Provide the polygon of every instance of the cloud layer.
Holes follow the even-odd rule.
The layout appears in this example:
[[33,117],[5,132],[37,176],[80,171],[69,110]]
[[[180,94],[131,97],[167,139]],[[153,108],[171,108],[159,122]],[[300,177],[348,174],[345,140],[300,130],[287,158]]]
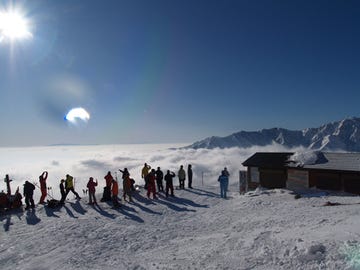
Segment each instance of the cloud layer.
[[[45,170],[49,171],[48,186],[52,187],[53,197],[60,198],[59,185],[60,181],[67,174],[73,175],[76,179],[76,189],[84,190],[90,175],[99,181],[97,192],[101,192],[105,183],[104,176],[109,171],[120,180],[121,176],[119,169],[127,168],[137,184],[143,184],[141,177],[141,170],[145,162],[154,168],[161,167],[162,171],[170,170],[176,173],[182,164],[186,170],[188,164],[192,164],[193,172],[193,185],[197,186],[204,185],[217,185],[217,177],[223,168],[227,167],[231,175],[230,179],[231,183],[238,183],[239,170],[246,169],[240,164],[256,152],[281,151],[298,151],[302,149],[288,149],[278,145],[271,145],[264,147],[217,149],[179,149],[182,145],[107,145],[85,146],[61,146],[17,148],[0,148],[0,177],[5,178],[5,174],[9,174],[10,178],[13,179],[12,186],[13,191],[19,186],[21,191],[25,180],[38,183],[38,177]],[[6,190],[5,182],[0,181],[0,190]],[[35,197],[39,196],[41,191],[37,190]],[[174,183],[177,184],[177,178]]]

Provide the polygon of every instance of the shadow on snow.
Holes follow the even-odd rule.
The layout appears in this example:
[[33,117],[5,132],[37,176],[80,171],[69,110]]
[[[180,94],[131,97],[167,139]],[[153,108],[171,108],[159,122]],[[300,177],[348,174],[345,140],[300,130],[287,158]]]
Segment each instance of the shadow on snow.
[[26,220],[28,225],[35,225],[37,224],[42,220],[36,216],[36,210],[34,209],[29,209],[28,211],[27,209],[26,216]]
[[113,214],[111,214],[103,209],[97,204],[98,205],[93,205],[93,209],[100,214],[107,218],[114,219],[117,217]]
[[3,223],[4,231],[7,231],[6,232],[10,230],[10,226],[14,224],[11,221],[12,216],[16,216],[20,221],[24,213],[22,209],[22,208],[18,209],[14,209],[9,211],[3,212],[5,213],[0,213],[0,221],[5,221],[4,225]]
[[121,207],[117,208],[116,207],[116,212],[117,211],[125,216],[125,218],[130,219],[139,223],[144,223],[144,220],[138,216],[137,216],[129,212],[136,212],[137,211],[133,208],[125,205],[121,205]]
[[73,209],[73,210],[82,215],[85,215],[86,211],[87,212],[82,206],[79,201],[74,202],[76,203],[70,202],[70,204]]
[[186,188],[188,189],[183,189],[188,192],[193,193],[200,196],[206,196],[211,197],[220,198],[220,195],[216,193],[197,188],[191,188],[193,189]]

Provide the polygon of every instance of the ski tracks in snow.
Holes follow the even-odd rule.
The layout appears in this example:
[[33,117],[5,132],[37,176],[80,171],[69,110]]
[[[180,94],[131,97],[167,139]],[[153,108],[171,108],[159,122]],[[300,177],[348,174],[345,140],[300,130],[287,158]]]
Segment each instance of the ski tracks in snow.
[[[68,202],[61,209],[50,209],[40,206],[31,211],[2,216],[3,229],[0,233],[0,264],[2,269],[188,269],[350,269],[358,269],[359,227],[359,206],[350,204],[359,201],[359,197],[335,196],[302,198],[295,200],[293,194],[286,190],[266,190],[239,196],[234,186],[229,193],[230,199],[220,199],[217,187],[197,187],[193,189],[176,190],[175,197],[166,198],[161,194],[158,200],[148,200],[142,191],[134,197],[134,202],[127,202],[117,209],[113,209],[111,203],[101,203],[97,206],[87,205],[85,200]],[[343,206],[315,207],[323,205],[324,201],[335,201],[348,204]]]

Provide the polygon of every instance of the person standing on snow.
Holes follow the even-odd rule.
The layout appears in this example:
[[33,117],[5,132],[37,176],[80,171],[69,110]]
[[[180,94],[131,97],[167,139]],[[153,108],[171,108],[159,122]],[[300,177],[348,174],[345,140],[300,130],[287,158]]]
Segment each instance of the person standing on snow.
[[157,169],[155,173],[156,175],[156,181],[159,193],[161,191],[163,192],[164,191],[163,184],[163,173],[160,168],[161,167],[157,167]]
[[221,172],[224,172],[225,175],[229,177],[230,175],[227,169],[227,167],[224,167],[224,170]]
[[48,172],[46,171],[44,171],[39,177],[40,187],[41,193],[41,197],[39,203],[40,204],[45,204],[45,199],[47,195],[47,188],[46,181],[48,176]]
[[188,179],[188,188],[192,189],[192,176],[193,178],[192,165],[190,164],[189,163],[187,171]]
[[112,190],[111,188],[112,193],[112,197],[113,207],[116,208],[120,207],[121,206],[118,200],[118,196],[119,190],[117,181],[113,179],[112,182]]
[[106,174],[104,178],[106,181],[106,187],[111,187],[112,181],[114,180],[113,176],[112,176],[110,171],[109,170],[107,174]]
[[125,201],[126,199],[126,195],[130,196],[129,197],[129,200],[132,201],[131,194],[132,191],[135,191],[135,187],[134,186],[135,182],[134,179],[130,178],[130,174],[127,168],[124,168],[124,170],[119,169],[119,170],[122,174],[123,184],[123,197]]
[[165,175],[166,189],[166,197],[168,197],[169,193],[169,189],[171,192],[171,196],[174,197],[173,179],[175,177],[175,173],[173,172],[169,172],[171,171],[167,170],[167,174]]
[[60,188],[61,196],[60,203],[64,203],[66,195],[65,187],[64,182],[65,184],[65,180],[63,179],[61,179],[59,187]]
[[227,171],[223,170],[221,173],[221,174],[218,179],[218,182],[220,182],[220,194],[221,198],[227,198],[227,190],[229,181],[229,177]]
[[119,170],[122,174],[122,179],[125,179],[126,176],[130,176],[130,174],[127,168],[124,168],[124,170],[119,169]]
[[95,195],[96,188],[95,188],[98,184],[97,179],[96,182],[94,182],[93,177],[90,177],[88,182],[87,185],[88,190],[89,194],[89,204],[91,205],[96,204],[97,206],[97,203]]
[[104,187],[103,196],[101,200],[102,202],[106,201],[110,201],[112,200],[111,191],[111,186],[114,179],[109,170],[108,172],[104,178],[106,182],[106,186]]
[[181,165],[179,170],[178,172],[179,184],[179,188],[181,189],[185,189],[185,184],[186,174],[184,168],[183,170],[183,165]]
[[126,196],[127,194],[129,198],[129,202],[133,202],[131,194],[132,190],[132,179],[131,179],[129,174],[126,174],[123,179],[123,196],[124,200],[126,200]]
[[147,177],[151,169],[151,166],[146,163],[145,163],[143,168],[142,169],[141,174],[141,178],[143,178],[145,182],[144,188],[147,189]]
[[36,207],[35,206],[33,198],[33,193],[35,189],[35,186],[31,183],[29,181],[25,181],[25,182],[23,190],[23,194],[25,198],[25,203],[26,205],[25,210],[27,210],[31,207],[32,208]]
[[155,171],[156,170],[152,169],[148,176],[147,174],[148,182],[148,186],[147,196],[149,200],[151,192],[153,195],[153,199],[157,199],[156,194],[156,189],[155,182],[156,178],[155,175]]
[[68,174],[67,173],[65,181],[65,185],[66,193],[63,201],[61,202],[64,202],[69,192],[72,191],[72,192],[76,197],[76,199],[80,200],[81,198],[78,193],[74,190],[73,176],[72,176]]

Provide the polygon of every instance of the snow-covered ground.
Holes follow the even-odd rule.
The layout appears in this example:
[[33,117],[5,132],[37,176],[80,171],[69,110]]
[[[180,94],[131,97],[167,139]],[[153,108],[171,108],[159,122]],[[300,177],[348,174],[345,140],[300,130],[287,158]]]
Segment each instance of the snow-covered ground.
[[[83,198],[77,202],[71,193],[64,207],[54,210],[38,205],[34,211],[23,211],[0,215],[0,269],[37,269],[200,269],[360,269],[360,197],[347,194],[327,194],[321,191],[312,190],[298,200],[289,190],[257,190],[241,196],[238,192],[238,171],[243,161],[257,151],[297,151],[297,149],[254,148],[242,149],[171,149],[167,146],[113,146],[72,146],[13,148],[0,148],[0,174],[10,174],[13,191],[18,185],[21,191],[25,180],[36,181],[44,169],[49,171],[48,186],[52,187],[51,193],[55,198],[59,198],[58,183],[68,172],[77,178],[76,188]],[[97,196],[99,201],[105,183],[103,178],[109,169],[113,173],[126,166],[139,185],[143,183],[139,172],[144,162],[166,169],[177,170],[180,164],[192,164],[194,169],[194,189],[175,190],[176,197],[167,199],[163,195],[157,200],[148,200],[143,189],[135,198],[133,203],[125,203],[119,210],[106,203],[99,203],[99,207],[93,207],[87,204],[88,198],[81,193],[89,177],[98,178]],[[230,171],[230,199],[220,199],[217,176],[225,165]],[[35,202],[39,200],[40,193],[38,188],[35,192]],[[328,202],[343,204],[334,206],[322,206]],[[1,180],[0,190],[6,188]]]
[[[229,199],[224,200],[218,197],[218,187],[197,186],[193,189],[175,190],[176,197],[167,199],[163,195],[157,200],[148,200],[143,190],[136,195],[133,203],[126,203],[119,209],[114,209],[106,203],[99,203],[99,207],[87,205],[87,198],[77,201],[70,198],[62,208],[55,210],[39,205],[34,210],[1,215],[0,269],[178,269],[360,269],[360,196],[312,193],[297,200],[289,190],[257,190],[241,196],[237,191],[237,184],[230,187]],[[344,204],[335,206],[322,206],[328,201]],[[97,193],[98,199],[102,195]]]

